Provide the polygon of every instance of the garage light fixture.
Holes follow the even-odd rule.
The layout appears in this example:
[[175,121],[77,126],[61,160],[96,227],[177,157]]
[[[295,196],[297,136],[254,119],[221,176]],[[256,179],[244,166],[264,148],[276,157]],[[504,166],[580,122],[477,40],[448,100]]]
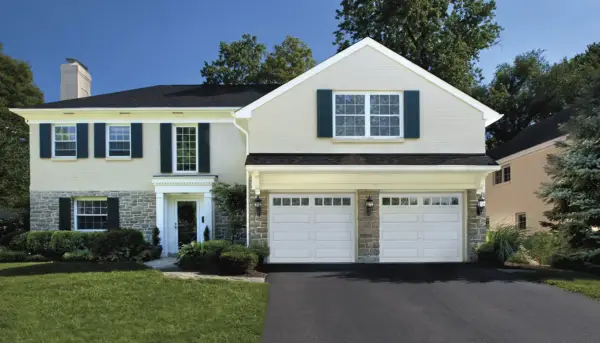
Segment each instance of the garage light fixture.
[[254,206],[256,209],[256,214],[259,218],[261,216],[262,208],[262,201],[259,196],[257,196],[254,201]]
[[485,198],[482,196],[481,195],[478,199],[477,204],[477,215],[481,215],[482,214],[486,204]]
[[374,202],[370,195],[369,195],[367,199],[365,205],[366,203],[366,210],[367,216],[370,216],[372,212],[372,210],[374,206]]

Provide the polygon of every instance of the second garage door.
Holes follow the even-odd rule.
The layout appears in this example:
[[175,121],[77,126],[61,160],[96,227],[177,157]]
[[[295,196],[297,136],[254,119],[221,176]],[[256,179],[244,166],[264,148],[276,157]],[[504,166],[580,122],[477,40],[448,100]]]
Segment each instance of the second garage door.
[[270,263],[323,263],[354,262],[354,252],[355,248],[354,239],[354,196],[350,194],[272,194],[269,200],[269,227]]
[[462,214],[462,194],[380,194],[380,262],[462,262],[463,231]]

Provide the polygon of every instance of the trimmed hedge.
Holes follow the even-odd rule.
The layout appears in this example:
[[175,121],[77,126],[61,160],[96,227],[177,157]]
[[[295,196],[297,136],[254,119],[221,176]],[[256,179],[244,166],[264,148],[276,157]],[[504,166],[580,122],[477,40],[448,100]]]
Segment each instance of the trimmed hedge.
[[254,244],[249,246],[250,250],[254,252],[258,257],[258,265],[261,266],[264,264],[265,259],[269,256],[270,252],[269,247],[265,245],[258,244]]
[[47,258],[39,254],[35,255],[31,255],[26,252],[20,251],[0,251],[0,262],[44,262],[49,260]]
[[72,252],[80,250],[86,248],[86,233],[75,231],[57,231],[52,234],[50,242],[50,248],[53,252],[59,256],[61,256],[68,252]]
[[250,270],[254,269],[258,262],[258,256],[248,249],[245,251],[237,250],[224,252],[220,257],[221,271],[227,274],[243,274]]
[[52,252],[50,246],[50,242],[54,231],[35,231],[27,233],[27,240],[26,247],[29,252],[33,254],[39,254],[45,256],[51,256]]
[[177,258],[177,263],[182,269],[195,270],[206,273],[229,274],[243,274],[256,267],[259,261],[259,256],[251,249],[242,245],[231,244],[230,242],[221,240],[203,242],[193,242],[180,247]]
[[10,250],[19,251],[26,251],[27,249],[27,239],[29,232],[23,232],[13,237],[8,246]]

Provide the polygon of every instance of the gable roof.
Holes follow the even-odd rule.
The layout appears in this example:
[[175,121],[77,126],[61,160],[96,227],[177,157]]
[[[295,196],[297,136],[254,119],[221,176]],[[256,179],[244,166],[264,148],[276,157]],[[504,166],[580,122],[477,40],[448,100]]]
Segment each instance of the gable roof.
[[46,103],[34,106],[29,108],[36,109],[87,108],[117,108],[156,107],[242,107],[254,101],[280,85],[159,85],[154,86],[98,95],[68,100]]
[[551,140],[566,135],[559,128],[561,124],[565,123],[570,119],[571,115],[570,111],[565,110],[554,115],[526,128],[520,132],[512,139],[496,148],[492,149],[487,152],[487,155],[496,160],[498,160]]
[[236,118],[249,118],[252,111],[291,89],[306,80],[355,52],[367,46],[373,48],[417,74],[482,112],[484,117],[486,126],[490,125],[500,119],[502,115],[478,101],[422,68],[376,41],[367,37],[349,47],[326,60],[309,70],[246,106],[236,112]]

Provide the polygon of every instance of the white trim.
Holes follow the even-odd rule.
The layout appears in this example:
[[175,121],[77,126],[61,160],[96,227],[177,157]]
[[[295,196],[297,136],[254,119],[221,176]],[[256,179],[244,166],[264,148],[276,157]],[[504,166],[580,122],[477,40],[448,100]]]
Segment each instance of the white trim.
[[199,112],[227,112],[236,111],[242,107],[132,107],[83,107],[81,108],[9,108],[9,111],[19,114],[22,113],[47,112],[67,113],[72,114],[80,112],[91,112],[95,111],[110,112],[165,112],[163,111],[188,113]]
[[151,180],[155,188],[155,193],[204,193],[211,192],[213,183],[216,182],[216,176],[184,176],[155,177]]
[[423,172],[437,172],[441,171],[456,172],[492,172],[500,169],[500,166],[483,166],[461,165],[432,165],[430,166],[416,165],[331,165],[247,165],[245,169],[249,172],[313,172],[317,171],[330,172],[358,171],[369,172],[394,172],[400,171]]
[[[395,141],[404,138],[404,113],[402,104],[404,100],[403,92],[381,91],[334,91],[332,94],[333,112],[332,110],[333,139],[338,141],[342,140],[351,141],[386,141],[393,140]],[[381,117],[387,115],[370,114],[370,95],[398,95],[399,99],[399,111],[398,115],[399,119],[399,136],[371,136],[370,131],[370,123],[371,115],[379,116]],[[336,119],[338,115],[336,112],[336,95],[360,95],[364,96],[364,104],[365,110],[363,115],[365,123],[365,135],[361,136],[336,136]],[[339,116],[360,116],[360,114],[342,114]],[[397,115],[388,114],[389,119],[390,118]]]
[[[104,196],[96,196],[98,197],[90,196],[86,196],[82,197],[74,197],[73,200],[73,231],[92,232],[102,232],[107,230],[105,229],[78,229],[78,220],[77,205],[78,201],[108,201],[108,198]],[[90,216],[105,216],[103,215],[87,215]],[[108,221],[108,207],[106,215]]]
[[[180,124],[176,125],[172,125],[172,140],[171,144],[172,150],[172,166],[173,174],[197,174],[199,165],[198,157],[198,126],[189,124]],[[195,132],[195,150],[196,156],[195,169],[190,171],[178,171],[177,168],[177,128],[181,128],[183,127],[189,127],[194,128]]]
[[[105,136],[106,152],[106,160],[130,160],[131,158],[132,149],[131,124],[127,125],[120,124],[116,124],[111,122],[106,124]],[[110,127],[129,127],[129,155],[125,156],[110,156]]]
[[[57,125],[53,124],[51,126],[51,142],[52,154],[51,156],[52,160],[76,160],[77,158],[77,150],[78,146],[77,141],[78,137],[77,132],[77,125],[74,123],[65,124],[61,124]],[[74,127],[75,129],[75,155],[73,156],[56,156],[55,150],[56,144],[56,139],[55,135],[57,126],[60,127]],[[70,141],[64,141],[67,142],[72,142]]]
[[250,118],[254,110],[284,93],[306,80],[357,51],[368,46],[380,52],[420,76],[482,112],[485,120],[485,125],[488,126],[500,119],[502,115],[449,84],[386,47],[372,39],[368,37],[358,42],[341,52],[333,56],[311,69],[265,95],[248,105],[236,111],[236,118]]
[[72,118],[63,120],[45,119],[36,119],[26,120],[27,124],[40,124],[45,123],[60,124],[95,123],[105,123],[108,121],[113,124],[126,123],[145,123],[149,124],[156,123],[188,124],[209,123],[233,123],[233,119],[210,119],[210,120],[190,118],[175,118],[153,119],[139,119],[131,116],[129,119],[108,119],[106,118],[102,119],[86,118],[76,119]]
[[564,141],[567,139],[567,135],[564,135],[553,139],[539,144],[529,148],[510,155],[497,160],[497,164],[504,164],[514,159],[522,157],[536,152],[540,150],[545,149],[549,147],[554,146],[555,143],[559,141]]

